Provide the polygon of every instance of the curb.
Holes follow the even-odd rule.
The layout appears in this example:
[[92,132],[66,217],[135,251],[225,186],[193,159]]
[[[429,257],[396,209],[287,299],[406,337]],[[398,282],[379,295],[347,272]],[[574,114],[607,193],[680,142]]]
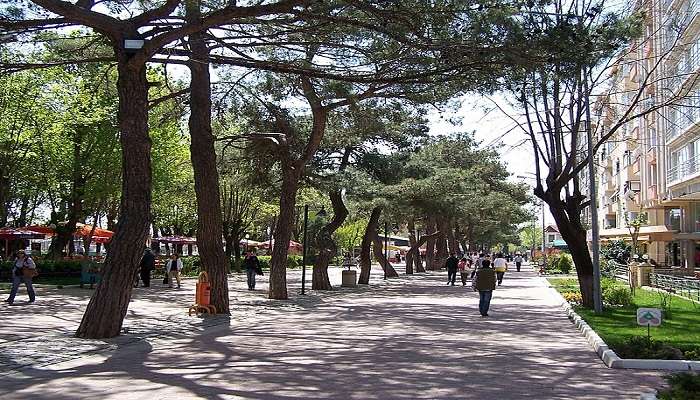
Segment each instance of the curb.
[[575,312],[571,306],[551,284],[543,278],[550,292],[559,303],[559,306],[564,310],[568,317],[585,338],[607,367],[615,369],[631,369],[654,370],[679,371],[700,371],[700,361],[676,360],[638,359],[624,359],[619,357],[583,319]]

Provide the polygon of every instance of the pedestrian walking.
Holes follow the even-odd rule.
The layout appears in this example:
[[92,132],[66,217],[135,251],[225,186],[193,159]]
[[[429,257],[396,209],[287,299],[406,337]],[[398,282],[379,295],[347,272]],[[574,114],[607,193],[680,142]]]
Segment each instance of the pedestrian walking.
[[514,260],[516,265],[516,272],[520,272],[523,261],[523,257],[519,253],[515,256]]
[[493,261],[493,265],[496,272],[498,285],[500,286],[502,283],[504,275],[507,270],[507,262],[501,253],[498,253]]
[[479,311],[482,317],[487,317],[493,292],[496,287],[496,274],[493,268],[492,269],[490,260],[484,260],[481,268],[477,269],[472,284],[473,290],[479,292]]
[[[141,280],[143,284],[143,287],[150,287],[151,271],[155,270],[155,257],[150,248],[146,248],[146,249],[140,263],[140,269],[139,271]],[[136,286],[138,286],[138,279],[136,282]]]
[[36,298],[35,292],[32,283],[32,278],[38,274],[37,272],[36,265],[31,257],[27,255],[23,249],[18,251],[18,254],[14,262],[12,272],[12,286],[10,296],[5,300],[9,305],[13,305],[17,293],[19,289],[20,284],[24,283],[27,289],[30,304],[35,302]]
[[459,261],[458,268],[463,286],[466,286],[467,281],[471,272],[470,270],[471,262],[470,260],[465,257],[464,257]]
[[180,272],[183,267],[182,261],[177,253],[173,253],[171,257],[166,266],[166,271],[168,278],[168,287],[172,289],[172,282],[174,278],[177,283],[177,289],[181,288],[181,279]]
[[447,284],[450,285],[450,284],[454,286],[459,262],[454,253],[451,253],[447,259],[445,263],[445,267],[448,272],[448,279]]
[[256,283],[256,273],[261,272],[261,268],[259,260],[253,251],[249,251],[244,260],[244,266],[246,270],[248,290],[254,290]]

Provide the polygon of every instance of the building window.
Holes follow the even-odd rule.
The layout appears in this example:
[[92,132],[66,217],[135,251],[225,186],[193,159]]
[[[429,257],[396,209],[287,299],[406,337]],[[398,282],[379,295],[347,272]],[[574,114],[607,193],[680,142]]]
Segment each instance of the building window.
[[681,231],[681,219],[682,213],[680,208],[666,208],[665,211],[665,220],[666,226],[671,230]]
[[700,232],[700,203],[693,203],[692,207],[693,213],[694,227],[693,225],[694,232]]
[[548,242],[553,242],[555,239],[555,235],[548,235]]

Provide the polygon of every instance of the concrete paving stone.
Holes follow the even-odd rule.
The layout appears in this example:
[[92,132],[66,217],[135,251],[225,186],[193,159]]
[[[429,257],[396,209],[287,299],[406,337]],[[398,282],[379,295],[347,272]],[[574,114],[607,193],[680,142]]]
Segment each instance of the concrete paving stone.
[[[182,291],[156,286],[136,289],[124,325],[128,333],[110,340],[87,341],[73,338],[91,290],[40,288],[38,305],[23,307],[0,307],[0,340],[5,340],[0,353],[0,399],[11,399],[225,399],[636,399],[662,385],[661,374],[653,371],[615,370],[606,367],[557,305],[543,282],[527,266],[522,273],[509,272],[494,296],[489,318],[480,318],[477,308],[478,296],[467,287],[444,285],[446,272],[432,272],[382,281],[380,269],[373,270],[372,285],[299,295],[299,271],[288,271],[290,301],[275,301],[266,299],[267,277],[262,277],[255,292],[245,290],[244,276],[237,275],[231,278],[232,316],[208,318],[187,317],[186,310],[194,296],[194,280],[185,280]],[[333,284],[339,286],[341,279],[339,267],[330,270]]]

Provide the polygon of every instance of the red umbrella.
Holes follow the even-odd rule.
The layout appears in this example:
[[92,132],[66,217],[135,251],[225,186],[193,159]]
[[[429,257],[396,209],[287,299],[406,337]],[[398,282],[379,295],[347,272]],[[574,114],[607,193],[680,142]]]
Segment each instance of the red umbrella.
[[9,255],[9,242],[13,240],[26,239],[43,239],[45,236],[45,234],[40,232],[35,231],[24,228],[12,228],[6,227],[4,228],[0,228],[0,240],[5,240],[5,257],[7,258]]

